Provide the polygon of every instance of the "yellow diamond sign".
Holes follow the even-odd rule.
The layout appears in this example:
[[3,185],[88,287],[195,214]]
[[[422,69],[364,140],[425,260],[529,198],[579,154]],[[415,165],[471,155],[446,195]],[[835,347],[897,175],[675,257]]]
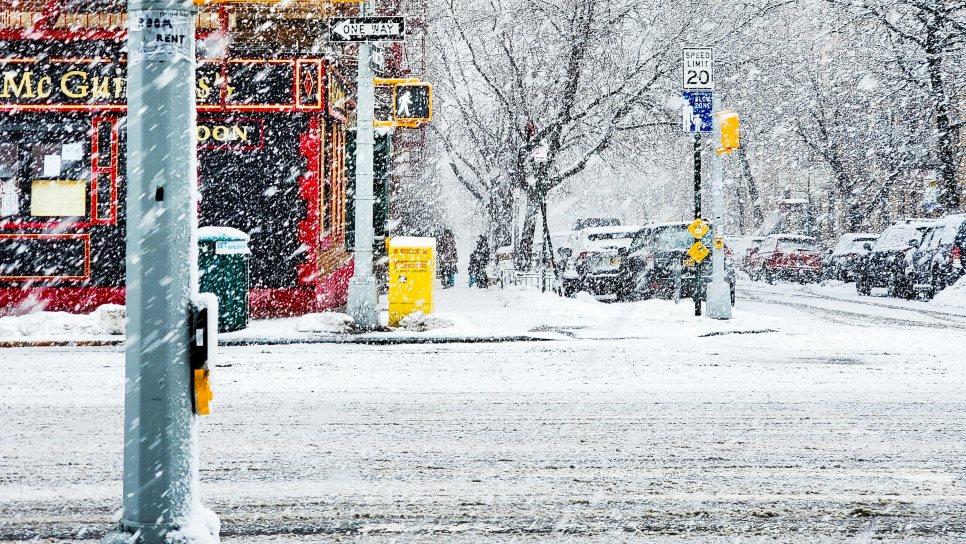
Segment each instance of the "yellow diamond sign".
[[690,248],[687,253],[694,261],[699,263],[703,261],[707,256],[710,252],[706,246],[699,241],[696,241]]
[[688,231],[692,234],[694,238],[701,239],[710,229],[709,225],[701,218],[696,218],[688,227]]

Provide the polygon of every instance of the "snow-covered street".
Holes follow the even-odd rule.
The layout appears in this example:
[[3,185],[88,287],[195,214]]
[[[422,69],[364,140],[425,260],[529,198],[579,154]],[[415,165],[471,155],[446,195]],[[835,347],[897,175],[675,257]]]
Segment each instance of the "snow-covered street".
[[[689,315],[691,305],[657,301],[613,305],[528,291],[442,291],[438,310],[460,332],[513,333],[536,331],[548,339],[521,342],[379,345],[325,344],[224,347],[214,374],[214,414],[201,420],[201,478],[205,504],[220,515],[225,542],[308,542],[357,539],[372,542],[611,542],[638,539],[657,542],[858,541],[966,542],[966,460],[961,453],[966,434],[966,374],[961,357],[966,311],[924,303],[897,303],[892,299],[849,299],[844,287],[743,284],[733,321],[721,323]],[[121,496],[123,354],[120,347],[56,348],[0,349],[0,540],[94,540],[117,520]]]

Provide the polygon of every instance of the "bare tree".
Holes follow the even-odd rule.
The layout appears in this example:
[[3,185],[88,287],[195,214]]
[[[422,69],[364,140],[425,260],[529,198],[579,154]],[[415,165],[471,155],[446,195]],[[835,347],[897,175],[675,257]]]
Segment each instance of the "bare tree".
[[931,113],[934,132],[932,146],[939,184],[938,204],[941,211],[952,212],[961,207],[961,192],[956,174],[958,133],[963,124],[962,120],[954,119],[950,96],[961,96],[962,84],[958,88],[948,83],[952,80],[949,66],[955,53],[961,51],[966,33],[966,2],[941,0],[866,0],[846,3],[841,0],[832,0],[865,17],[859,24],[868,25],[870,20],[875,23],[874,29],[887,31],[891,38],[890,57],[885,60],[894,73],[896,87],[922,87],[925,91],[925,105]]
[[[502,214],[508,187],[519,189],[526,199],[527,212],[518,249],[518,266],[529,266],[538,210],[546,206],[548,193],[584,171],[590,161],[610,148],[619,134],[668,122],[654,91],[677,65],[677,46],[689,20],[674,20],[670,27],[659,2],[602,3],[589,0],[570,0],[554,4],[533,0],[504,5],[498,0],[491,0],[484,6],[457,5],[456,0],[446,0],[447,19],[438,28],[437,49],[448,56],[447,77],[451,83],[445,98],[450,116],[440,132],[447,141],[450,168],[461,183],[493,212]],[[541,160],[534,160],[534,150],[541,149]]]

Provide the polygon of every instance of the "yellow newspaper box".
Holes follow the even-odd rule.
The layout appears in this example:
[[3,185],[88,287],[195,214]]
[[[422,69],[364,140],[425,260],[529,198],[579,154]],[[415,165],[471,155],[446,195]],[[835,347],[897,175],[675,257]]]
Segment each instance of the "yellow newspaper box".
[[389,262],[388,296],[389,304],[389,327],[397,327],[405,316],[417,310],[427,314],[431,314],[436,271],[436,261],[435,257],[436,243],[435,238],[415,237],[394,237],[390,239],[388,248]]

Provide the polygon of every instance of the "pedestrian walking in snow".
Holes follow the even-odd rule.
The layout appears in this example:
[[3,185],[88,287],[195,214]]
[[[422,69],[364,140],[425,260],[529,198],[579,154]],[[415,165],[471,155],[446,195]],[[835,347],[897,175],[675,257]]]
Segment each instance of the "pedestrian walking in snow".
[[488,288],[488,277],[486,272],[486,268],[490,259],[490,251],[488,242],[485,236],[480,235],[478,239],[476,248],[471,255],[469,265],[469,286],[472,287],[475,285],[480,288]]
[[443,289],[455,286],[455,277],[457,270],[458,257],[454,233],[449,229],[445,229],[440,236],[437,244],[438,254],[438,266]]

